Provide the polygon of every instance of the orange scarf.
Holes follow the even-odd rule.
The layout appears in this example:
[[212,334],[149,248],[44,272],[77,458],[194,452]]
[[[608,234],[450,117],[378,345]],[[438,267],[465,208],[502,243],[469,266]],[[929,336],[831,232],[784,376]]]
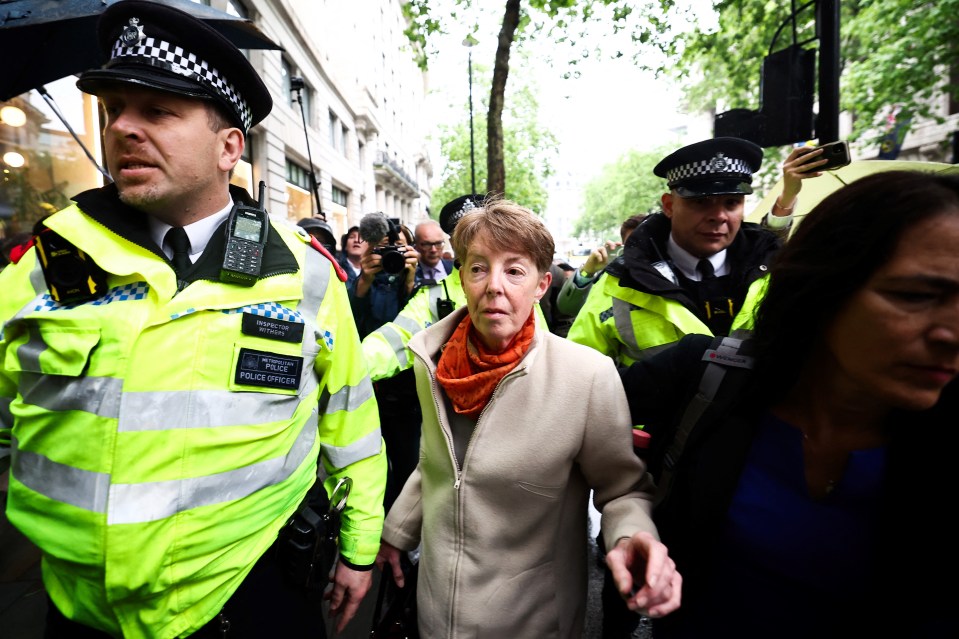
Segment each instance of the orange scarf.
[[531,312],[530,317],[510,344],[502,353],[491,353],[478,337],[468,314],[461,321],[446,344],[437,366],[437,379],[451,401],[456,412],[476,420],[488,402],[496,386],[503,377],[517,366],[530,347],[535,329],[535,314]]

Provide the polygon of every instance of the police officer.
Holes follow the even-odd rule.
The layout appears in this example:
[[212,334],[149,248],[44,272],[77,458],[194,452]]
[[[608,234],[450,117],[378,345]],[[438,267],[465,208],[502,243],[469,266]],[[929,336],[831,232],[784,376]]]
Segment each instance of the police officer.
[[[666,179],[669,190],[661,196],[663,213],[648,216],[626,239],[623,256],[613,261],[592,287],[569,332],[568,339],[596,348],[625,366],[656,353],[689,333],[724,335],[751,326],[751,313],[762,292],[768,265],[789,228],[792,213],[778,205],[763,223],[778,230],[778,234],[757,225],[743,222],[745,195],[752,193],[752,176],[760,167],[764,151],[757,145],[737,138],[721,137],[698,142],[678,149],[661,160],[654,168],[655,175]],[[606,572],[603,596],[603,637],[628,637],[640,618],[626,609]]]
[[[128,0],[110,5],[101,16],[97,38],[109,61],[103,68],[82,73],[77,86],[99,97],[105,118],[102,144],[114,184],[77,195],[75,204],[47,218],[34,248],[0,274],[0,448],[0,459],[11,453],[7,517],[43,552],[43,580],[50,599],[46,637],[324,636],[321,607],[301,586],[288,585],[275,559],[278,536],[321,473],[327,490],[346,475],[354,482],[343,516],[330,610],[342,628],[369,588],[381,530],[385,459],[372,393],[344,288],[329,257],[305,232],[271,223],[265,214],[236,223],[234,204],[256,205],[243,190],[229,187],[229,173],[241,157],[248,130],[270,113],[272,102],[266,86],[236,47],[204,23],[158,2]],[[225,234],[233,225],[255,239],[264,228],[260,272],[234,284]]]
[[661,160],[654,169],[654,174],[667,180],[669,190],[660,197],[664,213],[651,215],[626,239],[623,256],[612,262],[594,285],[567,336],[572,340],[594,347],[626,366],[655,352],[689,333],[724,335],[749,325],[751,312],[760,295],[770,259],[778,249],[791,221],[791,211],[777,205],[762,225],[743,222],[744,196],[752,192],[752,176],[759,168],[764,153],[756,144],[736,138],[720,137],[682,147]]

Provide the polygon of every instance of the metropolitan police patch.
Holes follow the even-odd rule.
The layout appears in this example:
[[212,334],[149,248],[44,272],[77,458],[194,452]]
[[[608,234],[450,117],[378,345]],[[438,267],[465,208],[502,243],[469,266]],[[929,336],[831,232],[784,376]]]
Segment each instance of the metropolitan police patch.
[[281,355],[241,347],[234,380],[238,384],[243,385],[295,390],[299,388],[303,358]]

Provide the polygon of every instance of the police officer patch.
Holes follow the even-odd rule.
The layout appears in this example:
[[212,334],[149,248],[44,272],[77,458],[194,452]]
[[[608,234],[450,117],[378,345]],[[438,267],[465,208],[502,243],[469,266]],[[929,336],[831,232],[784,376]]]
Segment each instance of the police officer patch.
[[241,347],[234,379],[235,383],[243,385],[295,390],[299,388],[303,358],[281,355]]

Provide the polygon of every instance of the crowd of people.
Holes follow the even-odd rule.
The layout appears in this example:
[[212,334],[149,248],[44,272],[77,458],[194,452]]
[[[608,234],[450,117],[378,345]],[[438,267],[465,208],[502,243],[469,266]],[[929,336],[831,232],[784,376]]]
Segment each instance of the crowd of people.
[[97,33],[107,64],[79,76],[78,87],[100,99],[105,119],[102,144],[113,184],[79,194],[8,252],[0,280],[0,470],[8,486],[7,517],[41,551],[48,608],[46,638],[325,636],[328,621],[340,632],[354,618],[378,568],[402,588],[415,555],[417,632],[424,637],[580,637],[586,616],[588,501],[602,514],[598,540],[604,562],[603,637],[630,638],[645,618],[656,639],[711,637],[947,637],[959,634],[948,581],[959,561],[948,520],[959,367],[959,178],[904,171],[883,172],[837,189],[800,221],[792,215],[804,181],[821,176],[821,150],[799,146],[782,163],[783,189],[760,224],[744,223],[744,207],[764,152],[750,141],[719,137],[681,147],[660,160],[653,173],[667,183],[656,213],[625,212],[619,239],[595,248],[579,269],[555,262],[553,237],[535,212],[500,197],[466,193],[411,229],[377,212],[338,238],[321,216],[289,226],[273,220],[229,180],[250,131],[273,108],[269,91],[239,49],[206,24],[160,2],[128,0],[105,9]]

